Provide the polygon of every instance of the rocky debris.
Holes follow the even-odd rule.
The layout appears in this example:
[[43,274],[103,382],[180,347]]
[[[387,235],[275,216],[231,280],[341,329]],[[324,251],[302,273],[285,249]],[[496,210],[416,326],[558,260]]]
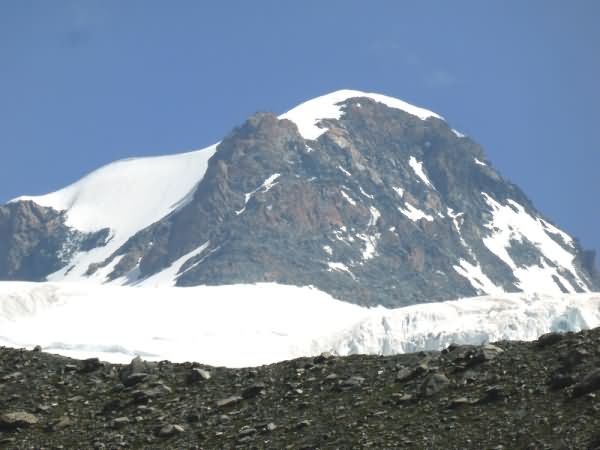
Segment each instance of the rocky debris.
[[[125,366],[96,362],[94,371],[79,370],[87,363],[38,351],[0,348],[0,448],[20,449],[43,448],[223,448],[368,448],[449,449],[480,448],[529,449],[596,448],[600,440],[600,329],[574,333],[568,333],[530,343],[505,341],[483,346],[451,346],[443,351],[390,356],[335,356],[303,358],[255,368],[235,369],[203,366],[197,363],[173,364],[169,362],[149,363],[138,358]],[[196,368],[211,374],[207,379]]]

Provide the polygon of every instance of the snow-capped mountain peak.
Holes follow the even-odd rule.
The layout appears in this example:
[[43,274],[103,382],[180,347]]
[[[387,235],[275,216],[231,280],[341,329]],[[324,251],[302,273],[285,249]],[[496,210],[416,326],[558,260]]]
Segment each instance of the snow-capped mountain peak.
[[0,278],[123,284],[137,286],[185,286],[266,282],[315,286],[338,299],[368,305],[398,306],[477,295],[516,291],[570,293],[594,290],[600,283],[591,255],[580,248],[577,241],[544,218],[519,188],[503,179],[486,159],[483,150],[471,139],[462,138],[438,114],[383,95],[343,89],[308,101],[282,115],[256,113],[217,144],[200,151],[177,155],[120,161],[103,167],[64,189],[44,196],[21,197],[0,208],[0,246]]
[[[351,98],[368,98],[377,102],[382,103],[391,108],[402,110],[419,118],[424,120],[430,117],[434,117],[442,119],[442,117],[428,110],[410,104],[399,99],[375,93],[368,93],[356,90],[343,89],[335,91],[325,95],[317,97],[302,103],[285,113],[279,116],[280,119],[288,119],[295,123],[298,127],[300,133],[305,139],[314,140],[323,134],[328,129],[324,126],[318,126],[323,119],[339,119],[343,112],[340,104],[345,101]],[[357,106],[359,107],[360,103],[358,101]]]

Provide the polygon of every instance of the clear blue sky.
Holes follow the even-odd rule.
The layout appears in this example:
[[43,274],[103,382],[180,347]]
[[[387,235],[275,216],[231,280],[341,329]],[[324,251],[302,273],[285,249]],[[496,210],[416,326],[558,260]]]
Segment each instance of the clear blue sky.
[[98,166],[123,157],[171,153],[202,147],[217,141],[257,109],[280,113],[306,99],[345,87],[388,94],[435,111],[446,117],[451,125],[482,143],[490,160],[505,176],[520,185],[546,215],[579,238],[585,246],[600,249],[600,1],[457,1],[280,1],[173,1],[1,0],[0,11],[0,203],[18,195],[44,193],[66,185]]

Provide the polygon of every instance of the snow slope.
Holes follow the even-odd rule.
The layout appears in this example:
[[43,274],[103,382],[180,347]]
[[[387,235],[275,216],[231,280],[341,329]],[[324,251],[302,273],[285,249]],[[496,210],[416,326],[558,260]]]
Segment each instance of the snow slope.
[[355,90],[340,90],[309,100],[301,104],[289,111],[279,116],[279,119],[288,119],[295,123],[298,127],[300,134],[306,139],[314,140],[327,131],[327,127],[319,127],[318,124],[322,119],[339,119],[342,114],[342,110],[338,104],[350,98],[359,97],[365,97],[384,104],[391,108],[399,109],[420,118],[424,120],[430,117],[442,118],[442,117],[430,111],[410,104],[398,99],[375,93],[368,93]]
[[[91,263],[102,261],[109,256],[136,233],[155,222],[186,203],[187,199],[206,172],[208,161],[215,151],[217,143],[204,149],[186,153],[165,156],[129,159],[115,162],[105,166],[89,174],[80,180],[58,191],[42,196],[22,196],[11,201],[30,200],[42,206],[51,207],[60,211],[67,211],[67,225],[83,232],[92,232],[107,228],[111,229],[111,239],[108,245],[83,253],[77,254],[68,266],[47,278],[51,280],[74,280],[81,281],[87,279],[83,274]],[[103,272],[99,272],[92,280],[103,282]],[[71,264],[76,267],[66,273]]]
[[1,282],[0,287],[0,345],[32,347],[39,344],[47,351],[78,357],[97,356],[107,361],[124,362],[138,354],[147,359],[180,361],[193,360],[209,364],[234,367],[253,366],[330,351],[343,355],[354,353],[389,354],[430,349],[441,349],[452,343],[479,343],[504,339],[531,340],[548,331],[577,330],[600,326],[600,294],[576,294],[544,295],[506,294],[419,305],[396,309],[376,308],[370,309],[339,301],[316,289],[273,284],[239,285],[184,288],[139,288],[112,286],[95,286],[70,283],[39,283]]

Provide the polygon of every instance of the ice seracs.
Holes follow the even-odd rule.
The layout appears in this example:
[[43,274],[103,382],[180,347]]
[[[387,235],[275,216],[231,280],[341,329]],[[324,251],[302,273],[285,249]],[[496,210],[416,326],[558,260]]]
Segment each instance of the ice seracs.
[[395,98],[375,93],[368,93],[355,90],[340,90],[309,100],[297,106],[291,110],[279,116],[280,119],[288,119],[295,123],[298,127],[300,133],[305,139],[314,140],[327,131],[327,127],[319,126],[319,122],[324,119],[339,119],[343,112],[339,104],[351,98],[360,97],[365,97],[384,104],[389,107],[401,110],[424,120],[430,117],[443,118],[437,114]]
[[[127,362],[137,355],[153,360],[194,361],[217,366],[241,367],[254,366],[330,351],[343,355],[355,353],[370,354],[389,354],[427,350],[440,350],[452,343],[478,344],[500,340],[532,340],[549,331],[573,331],[600,326],[600,293],[546,295],[501,293],[491,296],[415,305],[397,309],[367,308],[339,301],[318,289],[274,284],[210,286],[183,288],[141,288],[82,285],[74,283],[34,283],[0,282],[0,345],[16,347],[41,345],[45,351],[81,358],[95,356],[107,361]],[[353,274],[343,265],[329,263],[331,268]],[[480,277],[473,268],[465,267],[475,276]]]

